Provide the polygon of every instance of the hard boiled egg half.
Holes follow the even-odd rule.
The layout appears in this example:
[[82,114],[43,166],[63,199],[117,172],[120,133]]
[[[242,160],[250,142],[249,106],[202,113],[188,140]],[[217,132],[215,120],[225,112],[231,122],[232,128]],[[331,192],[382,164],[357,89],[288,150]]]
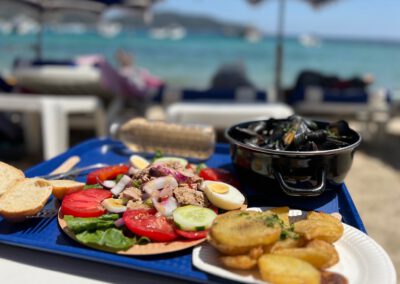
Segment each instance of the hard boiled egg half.
[[146,167],[150,165],[150,162],[148,161],[144,158],[138,155],[132,155],[130,158],[130,162],[132,166],[140,170],[142,170],[146,168]]
[[213,181],[203,181],[202,188],[208,199],[213,205],[217,207],[222,209],[229,210],[239,209],[243,205],[245,201],[245,197],[239,190],[232,186],[228,184],[223,182]]

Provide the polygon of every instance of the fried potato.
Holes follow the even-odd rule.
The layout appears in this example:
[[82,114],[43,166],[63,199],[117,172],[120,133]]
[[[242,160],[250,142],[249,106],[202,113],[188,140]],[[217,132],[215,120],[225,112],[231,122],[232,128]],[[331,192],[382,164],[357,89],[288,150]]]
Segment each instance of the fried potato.
[[306,240],[303,238],[294,239],[292,238],[287,238],[284,240],[279,240],[276,242],[268,246],[264,247],[264,251],[267,252],[271,253],[275,251],[280,249],[291,248],[301,247],[305,245],[306,244]]
[[310,211],[312,212],[308,212],[307,217],[308,220],[321,220],[331,222],[337,224],[341,224],[341,220],[340,220],[332,215],[320,212]]
[[268,211],[272,212],[278,215],[279,219],[282,220],[285,226],[290,226],[289,217],[289,207],[279,207],[268,210]]
[[253,268],[256,267],[257,263],[257,259],[252,258],[248,255],[237,255],[235,256],[223,256],[219,257],[219,259],[223,265],[229,268],[236,269],[244,270],[248,270]]
[[277,241],[280,235],[281,231],[279,220],[276,215],[269,212],[239,211],[232,211],[218,216],[210,229],[208,237],[209,242],[223,254],[232,255],[236,255],[245,254],[255,247],[268,245]]
[[275,284],[320,284],[321,275],[319,271],[310,264],[300,259],[288,256],[277,255],[269,254],[265,254],[259,258],[258,263],[259,269],[263,280],[268,281]]
[[344,229],[342,223],[337,223],[325,220],[318,220],[308,219],[306,220],[302,220],[294,224],[294,231],[304,236],[307,240],[311,240],[315,239],[324,240],[330,243],[337,241],[343,234]]
[[258,259],[264,252],[261,246],[260,246],[250,250],[249,254],[244,255],[230,256],[222,256],[219,258],[222,263],[227,267],[229,268],[245,270],[254,268],[257,264]]
[[328,252],[317,248],[309,247],[304,247],[302,248],[289,248],[277,250],[273,252],[273,254],[278,255],[289,256],[297,258],[305,261],[311,264],[315,267],[319,269],[326,267],[329,262],[330,262],[331,258]]
[[323,251],[329,254],[330,258],[328,262],[324,265],[320,267],[322,268],[328,268],[334,265],[339,262],[339,255],[334,246],[331,244],[325,241],[319,240],[312,240],[305,246],[308,248],[313,248],[318,250]]

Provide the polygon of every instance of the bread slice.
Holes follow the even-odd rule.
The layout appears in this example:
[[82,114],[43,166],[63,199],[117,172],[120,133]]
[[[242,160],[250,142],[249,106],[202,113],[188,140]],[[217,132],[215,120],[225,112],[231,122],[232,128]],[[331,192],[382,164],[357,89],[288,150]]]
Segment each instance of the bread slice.
[[78,191],[83,189],[85,184],[83,183],[71,180],[49,180],[48,182],[51,184],[52,188],[52,192],[54,196],[58,199],[62,200],[64,196],[73,192]]
[[0,215],[9,220],[14,221],[19,221],[25,219],[26,216],[34,215],[42,210],[52,192],[52,185],[45,180],[37,178],[27,179],[18,181],[7,191],[0,197]]
[[21,180],[25,178],[25,176],[23,172],[18,169],[17,169],[12,166],[2,162],[0,162],[0,196],[1,196],[15,183],[19,180]]

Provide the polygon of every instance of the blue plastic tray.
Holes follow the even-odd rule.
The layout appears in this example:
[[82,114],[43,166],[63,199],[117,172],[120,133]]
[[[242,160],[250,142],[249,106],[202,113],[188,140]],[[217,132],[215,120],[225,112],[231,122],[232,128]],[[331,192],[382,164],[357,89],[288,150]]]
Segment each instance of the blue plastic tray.
[[[180,252],[155,256],[136,257],[116,255],[87,248],[73,241],[59,229],[56,218],[48,219],[32,220],[18,224],[12,224],[0,218],[0,242],[13,245],[65,255],[124,267],[183,279],[193,282],[200,282],[227,283],[224,279],[209,275],[193,267],[191,261],[191,248]],[[310,198],[290,198],[282,194],[275,184],[259,176],[245,175],[238,175],[249,200],[249,206],[273,206],[288,205],[293,208],[308,210],[319,210],[327,212],[341,212],[344,222],[366,232],[363,224],[345,185],[338,189],[329,191],[320,197]],[[110,164],[126,162],[131,154],[121,143],[107,139],[93,139],[72,148],[68,151],[53,159],[42,163],[26,171],[26,175],[30,177],[47,174],[72,155],[78,155],[81,159],[80,166],[103,162]],[[216,146],[215,154],[206,162],[209,167],[222,167],[234,172],[234,169],[230,163],[229,146],[225,144],[220,144]],[[55,200],[49,200],[46,207],[55,207]],[[80,176],[77,180],[84,180],[85,176]]]

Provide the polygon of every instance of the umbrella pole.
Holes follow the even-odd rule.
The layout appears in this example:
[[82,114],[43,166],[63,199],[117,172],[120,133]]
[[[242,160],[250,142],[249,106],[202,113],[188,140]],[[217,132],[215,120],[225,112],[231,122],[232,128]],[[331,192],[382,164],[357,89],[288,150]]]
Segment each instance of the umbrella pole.
[[40,9],[39,12],[38,19],[39,29],[37,33],[36,53],[36,59],[42,59],[43,43],[43,38],[44,20],[44,11]]
[[283,101],[282,78],[283,56],[283,34],[284,30],[285,10],[285,4],[286,0],[279,0],[278,7],[278,18],[278,25],[277,36],[275,60],[275,88],[277,96],[278,101]]

